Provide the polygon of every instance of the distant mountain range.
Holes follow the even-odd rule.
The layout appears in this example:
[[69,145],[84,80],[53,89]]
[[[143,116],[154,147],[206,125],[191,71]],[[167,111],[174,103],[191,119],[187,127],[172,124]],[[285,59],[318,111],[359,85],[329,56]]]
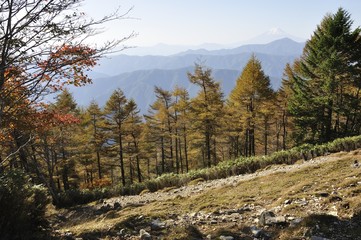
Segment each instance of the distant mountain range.
[[196,50],[201,49],[210,50],[227,49],[231,49],[239,46],[251,44],[266,44],[282,38],[288,38],[296,42],[305,42],[305,39],[300,38],[287,33],[278,27],[274,27],[259,35],[245,41],[227,44],[208,43],[204,43],[200,45],[173,45],[161,43],[154,45],[155,46],[129,48],[123,51],[125,55],[140,56],[152,55],[163,56],[167,56],[175,54],[189,50]]
[[124,54],[101,60],[99,65],[89,74],[94,80],[92,85],[79,88],[74,87],[70,89],[79,105],[87,106],[92,99],[96,100],[100,105],[104,105],[114,90],[119,87],[123,90],[127,98],[133,98],[137,103],[142,113],[146,112],[150,104],[155,101],[154,86],[158,86],[167,90],[172,90],[175,85],[184,87],[188,90],[191,96],[195,96],[198,90],[197,87],[190,84],[187,77],[187,72],[192,72],[194,68],[194,63],[201,63],[213,70],[213,77],[221,83],[223,91],[226,97],[234,87],[237,79],[252,54],[255,54],[257,58],[261,61],[264,72],[270,77],[273,89],[278,89],[280,85],[284,68],[287,63],[291,63],[302,54],[304,43],[296,42],[288,38],[283,38],[267,44],[252,44],[230,49],[208,50],[202,49],[185,51],[169,56],[155,56],[151,55],[143,56],[132,56]]

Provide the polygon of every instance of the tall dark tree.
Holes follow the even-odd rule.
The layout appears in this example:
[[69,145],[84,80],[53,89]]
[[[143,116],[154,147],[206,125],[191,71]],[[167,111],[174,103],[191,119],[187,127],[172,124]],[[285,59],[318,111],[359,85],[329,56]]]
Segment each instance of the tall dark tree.
[[294,84],[293,88],[294,92],[290,102],[290,110],[295,118],[296,130],[299,141],[316,142],[326,142],[339,137],[356,134],[360,134],[360,124],[358,120],[360,119],[360,98],[359,94],[360,88],[360,51],[361,47],[360,28],[352,29],[352,21],[348,12],[341,8],[334,14],[327,14],[317,28],[309,41],[307,41],[298,69],[294,69]]

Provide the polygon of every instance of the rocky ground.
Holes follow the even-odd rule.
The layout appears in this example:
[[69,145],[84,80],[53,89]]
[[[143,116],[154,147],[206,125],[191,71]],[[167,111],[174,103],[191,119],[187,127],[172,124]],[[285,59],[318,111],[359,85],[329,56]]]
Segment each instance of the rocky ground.
[[180,188],[170,188],[152,193],[148,192],[135,196],[126,196],[103,200],[92,204],[54,212],[51,218],[56,237],[66,239],[228,239],[311,239],[315,240],[328,239],[361,239],[361,169],[354,160],[361,162],[361,150],[347,153],[340,153],[305,161],[300,161],[294,165],[276,165],[252,174],[241,175],[219,180],[207,181],[200,179]]

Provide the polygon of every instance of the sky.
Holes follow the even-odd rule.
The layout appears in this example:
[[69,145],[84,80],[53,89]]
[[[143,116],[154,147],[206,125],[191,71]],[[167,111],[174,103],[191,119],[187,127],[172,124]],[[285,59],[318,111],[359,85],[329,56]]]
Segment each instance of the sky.
[[206,43],[231,44],[246,41],[276,27],[294,36],[304,39],[309,39],[316,27],[327,13],[335,13],[340,6],[350,13],[354,23],[354,27],[361,26],[361,0],[355,0],[84,0],[83,9],[87,15],[96,19],[111,13],[120,6],[120,12],[125,12],[129,9],[133,8],[128,15],[128,19],[121,20],[106,24],[102,29],[103,33],[95,37],[97,42],[122,38],[134,32],[138,35],[127,41],[125,45],[142,47],[155,45],[161,43],[172,45],[200,45]]

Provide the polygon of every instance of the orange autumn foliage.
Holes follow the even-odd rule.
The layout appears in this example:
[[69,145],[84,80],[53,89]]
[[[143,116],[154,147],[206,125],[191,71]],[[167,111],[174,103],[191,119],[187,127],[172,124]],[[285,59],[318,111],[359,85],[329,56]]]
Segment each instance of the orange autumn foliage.
[[66,85],[82,86],[88,83],[91,83],[91,79],[84,72],[95,66],[98,59],[96,56],[96,50],[93,49],[87,46],[77,46],[65,45],[58,48],[50,54],[47,60],[43,61],[38,64],[42,72],[36,74],[41,74],[41,78],[43,82],[49,82],[49,87],[54,90],[61,90]]

